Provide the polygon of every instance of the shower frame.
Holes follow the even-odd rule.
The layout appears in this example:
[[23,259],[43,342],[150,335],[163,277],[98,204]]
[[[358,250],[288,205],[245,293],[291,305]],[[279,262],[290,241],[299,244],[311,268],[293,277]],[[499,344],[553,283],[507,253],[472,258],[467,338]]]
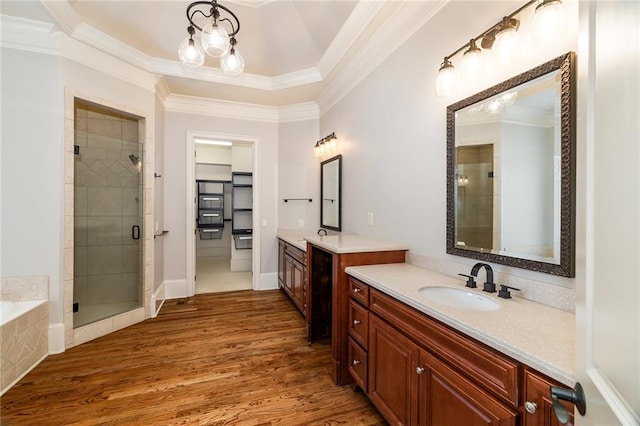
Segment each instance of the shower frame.
[[[151,316],[151,301],[154,286],[153,263],[153,233],[154,179],[153,174],[154,164],[153,141],[151,137],[153,126],[153,113],[142,111],[114,102],[66,88],[64,99],[65,105],[64,191],[64,235],[63,268],[64,294],[63,302],[64,324],[64,348],[69,348],[105,335],[117,330],[142,321]],[[74,109],[76,99],[98,105],[107,109],[115,110],[138,118],[139,137],[138,141],[142,144],[143,172],[143,234],[142,296],[141,307],[77,328],[73,329],[74,269],[74,142],[75,137]]]

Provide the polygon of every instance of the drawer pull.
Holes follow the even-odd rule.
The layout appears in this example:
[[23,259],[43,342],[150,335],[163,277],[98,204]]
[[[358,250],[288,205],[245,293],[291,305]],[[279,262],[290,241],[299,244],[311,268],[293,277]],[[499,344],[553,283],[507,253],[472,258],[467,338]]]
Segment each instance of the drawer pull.
[[361,361],[357,360],[354,359],[352,362],[352,366],[354,366],[354,367],[361,363]]
[[354,293],[360,293],[362,290],[360,288],[354,287],[353,290]]
[[205,217],[218,217],[219,215],[220,214],[203,213],[202,216]]
[[221,199],[217,197],[203,197],[202,200],[205,201],[218,201]]
[[537,404],[534,402],[527,401],[524,403],[524,407],[527,412],[531,414],[535,414],[537,409]]
[[353,320],[353,324],[354,326],[357,325],[361,324],[361,321],[356,319],[357,320]]
[[416,372],[419,376],[420,375],[426,370],[422,367],[418,366],[417,368],[416,366]]

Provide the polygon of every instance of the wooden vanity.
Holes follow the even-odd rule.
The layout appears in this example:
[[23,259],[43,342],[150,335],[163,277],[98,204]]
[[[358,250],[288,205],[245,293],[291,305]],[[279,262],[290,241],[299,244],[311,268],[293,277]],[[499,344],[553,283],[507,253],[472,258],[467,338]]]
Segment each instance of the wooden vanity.
[[[305,316],[309,342],[325,339],[331,339],[334,368],[332,376],[336,385],[344,385],[353,382],[348,370],[348,348],[347,344],[349,305],[349,295],[348,278],[344,268],[351,266],[397,263],[404,263],[406,246],[352,235],[330,235],[328,236],[305,236],[307,243],[305,256],[301,256],[296,245],[297,240],[280,236],[279,247],[279,272],[280,284]],[[302,267],[307,271],[299,286],[299,271]],[[306,262],[297,261],[304,258]],[[295,290],[300,286],[300,291]]]
[[[464,424],[485,425],[560,425],[554,414],[549,394],[549,386],[568,387],[531,367],[525,363],[473,338],[352,276],[348,276],[349,290],[348,341],[349,372],[354,380],[354,385],[364,391],[390,424],[435,425]],[[415,281],[419,273],[412,275],[411,266],[404,266],[409,281]],[[513,306],[502,305],[507,315]],[[565,404],[570,414],[574,406]],[[556,342],[548,341],[537,345],[552,344]],[[559,314],[561,318],[568,319],[568,315]],[[367,268],[354,268],[360,271]]]

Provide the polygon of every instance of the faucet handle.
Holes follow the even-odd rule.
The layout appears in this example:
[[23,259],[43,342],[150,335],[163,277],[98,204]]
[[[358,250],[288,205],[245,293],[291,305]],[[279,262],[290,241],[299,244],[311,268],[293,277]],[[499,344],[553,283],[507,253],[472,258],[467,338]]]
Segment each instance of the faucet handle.
[[474,278],[476,278],[473,276],[459,273],[458,275],[468,278],[466,282],[465,286],[471,288],[476,288],[477,286]]
[[501,289],[498,293],[498,297],[502,298],[507,299],[511,298],[511,294],[509,290],[521,291],[520,290],[520,289],[513,287],[505,285],[500,285]]

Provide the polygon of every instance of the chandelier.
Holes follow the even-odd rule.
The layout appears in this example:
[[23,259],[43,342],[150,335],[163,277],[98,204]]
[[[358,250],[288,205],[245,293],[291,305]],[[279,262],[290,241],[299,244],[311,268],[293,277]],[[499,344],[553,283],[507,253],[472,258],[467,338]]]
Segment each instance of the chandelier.
[[[197,69],[204,65],[205,53],[211,56],[220,58],[220,67],[226,73],[232,75],[240,75],[244,69],[244,59],[236,47],[237,42],[235,36],[240,28],[239,20],[232,11],[215,0],[209,1],[196,1],[187,6],[186,13],[189,24],[187,28],[188,36],[180,45],[178,52],[180,60],[185,67]],[[200,31],[199,36],[194,39],[196,30]]]

